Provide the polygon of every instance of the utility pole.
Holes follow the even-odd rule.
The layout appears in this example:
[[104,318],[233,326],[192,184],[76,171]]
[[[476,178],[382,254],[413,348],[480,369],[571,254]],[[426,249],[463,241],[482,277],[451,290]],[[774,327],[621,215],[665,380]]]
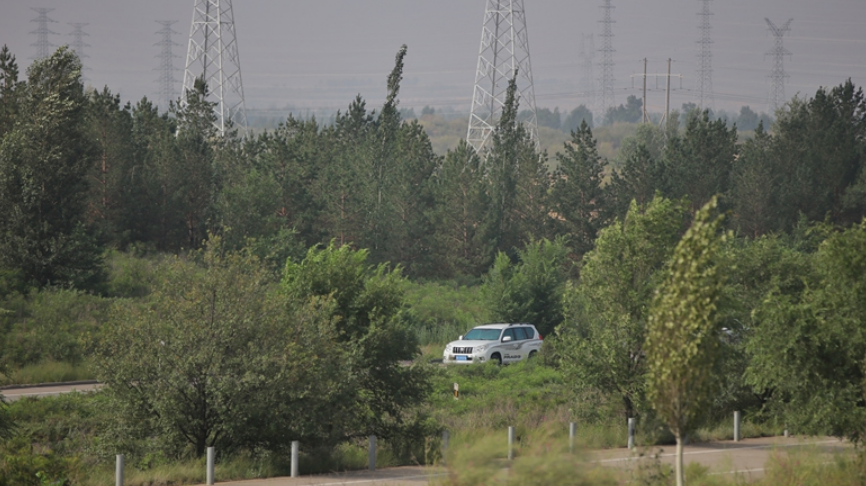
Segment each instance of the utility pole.
[[709,7],[711,0],[699,0],[702,4],[702,10],[698,14],[701,18],[699,29],[701,33],[701,37],[698,43],[700,47],[698,58],[698,72],[697,70],[699,105],[701,109],[708,108],[714,108],[714,99],[712,77],[713,72],[712,63],[712,54],[711,47],[713,43],[711,36],[711,26],[710,19],[713,14],[710,11]]
[[193,91],[196,79],[202,78],[209,88],[209,98],[216,102],[216,126],[220,133],[224,135],[230,123],[242,128],[247,126],[244,95],[235,25],[231,0],[195,0],[184,75],[182,103],[186,101],[186,93]]
[[660,122],[660,127],[664,127],[664,125],[667,121],[669,117],[670,109],[671,78],[671,68],[672,60],[670,57],[667,62],[668,66],[666,80],[666,91],[665,112]]
[[160,66],[155,69],[160,71],[160,76],[157,81],[159,85],[158,100],[162,107],[164,112],[168,110],[171,101],[176,100],[178,96],[177,87],[177,80],[174,73],[180,70],[174,66],[174,59],[180,57],[174,54],[173,50],[174,46],[179,46],[179,44],[173,41],[172,36],[179,33],[174,31],[171,26],[178,21],[155,21],[163,27],[156,33],[161,35],[161,40],[154,45],[161,47],[160,54],[157,56],[160,60]]
[[[83,59],[89,57],[84,52],[84,47],[90,47],[90,45],[84,42],[83,37],[90,35],[82,31],[84,26],[90,25],[87,23],[69,23],[67,24],[73,27],[73,32],[69,34],[73,39],[69,46],[76,54],[83,63]],[[82,83],[86,83],[88,80],[83,74],[81,78]],[[83,66],[81,70],[85,70]]]
[[643,79],[643,87],[642,110],[642,123],[647,123],[649,120],[647,110],[647,58],[644,58],[643,61],[644,66]]
[[770,111],[773,113],[782,107],[786,101],[784,84],[789,76],[784,69],[784,58],[793,54],[783,46],[783,36],[790,31],[790,25],[794,19],[789,19],[782,27],[778,27],[767,18],[765,20],[771,33],[775,39],[775,47],[765,54],[773,56],[773,68],[769,77],[771,81],[771,86],[769,104]]
[[517,96],[522,106],[530,111],[531,115],[524,123],[532,139],[538,148],[538,134],[536,105],[525,11],[523,0],[487,0],[483,24],[467,137],[467,142],[482,156],[500,119],[510,79],[517,73]]
[[58,22],[48,17],[48,13],[54,10],[53,8],[39,8],[31,7],[31,9],[39,14],[36,19],[30,21],[37,24],[37,29],[29,33],[37,35],[37,41],[30,45],[37,48],[36,56],[31,59],[42,59],[48,57],[51,53],[51,48],[56,46],[49,41],[49,35],[59,35],[48,29],[48,23],[56,23]]
[[613,56],[615,51],[613,47],[613,37],[612,26],[615,22],[612,18],[612,13],[613,7],[610,0],[604,0],[600,8],[604,11],[601,22],[602,26],[602,47],[599,51],[602,53],[600,87],[601,94],[600,99],[599,108],[602,120],[609,108],[615,106],[614,89],[615,89],[614,62]]

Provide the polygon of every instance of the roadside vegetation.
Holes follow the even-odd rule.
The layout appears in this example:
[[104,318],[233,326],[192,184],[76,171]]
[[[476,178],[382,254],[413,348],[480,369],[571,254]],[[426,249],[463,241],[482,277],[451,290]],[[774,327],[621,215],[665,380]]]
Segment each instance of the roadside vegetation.
[[[366,437],[379,436],[381,464],[447,464],[446,484],[485,484],[502,466],[500,438],[509,425],[518,429],[518,459],[501,478],[505,484],[551,484],[565,477],[578,484],[732,483],[693,466],[676,475],[660,466],[626,478],[616,471],[580,469],[581,457],[562,456],[568,422],[576,422],[581,449],[625,446],[627,419],[636,418],[639,446],[729,438],[732,412],[743,412],[745,435],[835,435],[859,444],[863,439],[866,331],[866,98],[850,81],[789,102],[770,126],[742,111],[756,125],[747,141],[730,122],[693,109],[663,126],[631,124],[636,99],[616,108],[596,129],[581,111],[568,115],[569,130],[553,155],[538,150],[523,125],[514,81],[499,125],[484,155],[459,142],[437,155],[424,122],[403,120],[398,104],[406,46],[398,50],[383,107],[371,111],[359,95],[329,126],[289,118],[275,130],[256,134],[216,133],[204,83],[166,113],[146,100],[127,106],[108,90],[84,92],[78,58],[65,48],[31,65],[21,80],[15,59],[4,47],[0,56],[0,384],[95,379],[108,385],[100,392],[0,404],[0,486],[110,483],[115,453],[126,455],[130,485],[201,483],[205,448],[218,448],[218,479],[239,479],[286,474],[289,442],[300,440],[302,474],[364,467]],[[445,344],[484,322],[527,322],[536,325],[546,341],[537,359],[509,366],[442,367],[437,361]],[[859,451],[847,458],[777,457],[767,466],[767,484],[792,484],[825,475],[825,485],[863,482],[863,460]],[[454,439],[444,459],[440,454],[444,430]]]

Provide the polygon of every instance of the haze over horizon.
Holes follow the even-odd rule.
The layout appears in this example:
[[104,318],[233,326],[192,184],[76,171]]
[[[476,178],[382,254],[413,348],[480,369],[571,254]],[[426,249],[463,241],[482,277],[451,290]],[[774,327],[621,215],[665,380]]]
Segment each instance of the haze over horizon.
[[[346,107],[359,92],[373,108],[385,98],[385,82],[400,44],[408,44],[400,106],[417,110],[427,105],[469,114],[485,1],[441,0],[434,2],[387,0],[344,1],[336,0],[298,1],[258,0],[233,2],[247,106],[250,110],[287,107],[335,111]],[[819,86],[836,86],[850,77],[857,86],[866,85],[866,2],[845,0],[731,0],[711,2],[715,107],[732,112],[747,104],[757,111],[767,111],[771,57],[765,55],[774,45],[763,18],[767,17],[778,25],[794,18],[785,46],[794,55],[785,59],[787,96],[812,96]],[[133,3],[104,0],[9,1],[0,20],[0,44],[7,44],[23,70],[36,52],[32,7],[53,8],[50,41],[57,46],[71,41],[69,22],[86,22],[85,75],[96,89],[106,85],[126,101],[157,97],[159,20],[175,20],[177,79],[181,80],[194,1],[154,0]],[[623,104],[630,93],[639,96],[639,80],[632,85],[631,75],[642,70],[642,58],[649,59],[649,72],[664,72],[668,57],[674,59],[673,72],[683,74],[682,88],[673,91],[672,108],[697,99],[699,0],[665,0],[659,1],[613,0],[616,101]],[[564,111],[594,101],[580,88],[583,75],[579,53],[582,35],[594,34],[596,48],[600,47],[600,1],[525,0],[537,106]],[[649,111],[663,111],[662,81],[648,99]]]

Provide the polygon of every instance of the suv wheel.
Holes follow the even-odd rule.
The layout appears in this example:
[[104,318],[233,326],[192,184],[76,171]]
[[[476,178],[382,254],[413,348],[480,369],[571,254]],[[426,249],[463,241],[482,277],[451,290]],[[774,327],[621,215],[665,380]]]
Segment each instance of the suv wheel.
[[491,357],[491,361],[495,361],[497,364],[498,365],[502,365],[502,359],[500,354],[498,353],[494,353]]
[[538,354],[536,350],[533,350],[529,353],[528,358],[529,359],[534,359],[537,355]]

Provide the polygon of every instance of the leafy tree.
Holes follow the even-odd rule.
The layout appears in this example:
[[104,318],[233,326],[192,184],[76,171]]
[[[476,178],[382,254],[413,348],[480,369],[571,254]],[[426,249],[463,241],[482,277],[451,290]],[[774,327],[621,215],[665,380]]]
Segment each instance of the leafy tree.
[[629,95],[625,105],[620,105],[617,107],[610,107],[604,115],[604,125],[610,125],[618,122],[627,123],[636,123],[640,122],[643,116],[643,111],[642,109],[643,101],[632,95]]
[[484,177],[484,169],[480,158],[471,146],[462,138],[455,149],[449,150],[435,176],[433,189],[435,201],[432,217],[436,229],[434,233],[437,240],[436,259],[443,265],[441,276],[472,275],[479,275],[490,266],[489,253],[482,240],[483,234],[480,230],[489,202]]
[[526,247],[518,252],[518,262],[514,265],[504,253],[500,253],[485,279],[481,290],[491,322],[526,323],[534,324],[542,335],[550,333],[562,322],[562,298],[570,268],[570,262],[567,257],[569,251],[564,238],[560,237],[553,241],[543,239],[530,242]]
[[628,418],[645,411],[644,396],[647,365],[644,352],[646,328],[652,294],[663,276],[662,270],[672,254],[681,233],[687,213],[686,204],[657,197],[644,208],[633,202],[624,220],[615,222],[600,232],[594,249],[585,256],[579,282],[567,284],[564,297],[564,322],[556,329],[560,341],[557,346],[563,369],[579,388],[589,388],[609,393],[622,402],[622,413]]
[[5,43],[0,51],[0,139],[13,128],[15,122],[18,116],[19,108],[19,97],[22,87],[22,83],[18,80],[19,72],[15,57],[10,52]]
[[712,374],[715,368],[720,340],[716,317],[716,308],[722,284],[716,259],[720,245],[726,237],[718,235],[721,219],[712,215],[718,204],[714,197],[696,215],[693,224],[677,245],[664,279],[657,292],[651,307],[646,333],[647,389],[649,401],[674,434],[677,443],[676,456],[676,485],[682,486],[684,482],[683,453],[683,439],[688,432],[694,429],[712,398],[715,380]]
[[558,168],[553,178],[550,207],[556,214],[559,231],[569,236],[575,251],[581,256],[592,248],[599,230],[607,223],[607,208],[606,193],[602,186],[607,161],[600,157],[589,125],[584,121],[578,129],[572,132],[572,140],[564,145],[564,151],[557,154]]
[[385,438],[393,437],[407,426],[409,408],[420,403],[428,389],[427,377],[422,368],[415,366],[402,366],[399,361],[414,359],[418,352],[417,341],[407,325],[407,315],[404,311],[404,282],[399,269],[389,271],[384,264],[373,266],[367,263],[367,250],[354,251],[346,246],[336,247],[332,241],[325,249],[311,248],[301,263],[287,262],[282,282],[282,290],[292,308],[322,309],[333,324],[335,332],[335,355],[345,366],[328,383],[334,398],[327,407],[329,436],[340,440],[373,434]]
[[751,110],[749,106],[742,106],[736,122],[737,126],[740,130],[749,131],[755,130],[759,124],[759,119],[758,114]]
[[808,272],[800,292],[787,292],[780,284],[774,287],[755,311],[756,329],[746,348],[751,359],[747,376],[749,383],[769,396],[769,408],[776,411],[788,424],[796,424],[801,432],[816,434],[830,434],[858,441],[863,439],[866,410],[864,403],[864,358],[866,354],[866,337],[862,331],[866,315],[866,221],[843,232],[831,233],[812,259],[814,272]]
[[662,189],[666,196],[674,198],[688,197],[691,201],[693,213],[697,211],[715,195],[727,193],[730,185],[730,175],[737,151],[737,133],[735,128],[728,129],[726,123],[720,119],[711,122],[708,110],[704,110],[701,114],[693,113],[688,119],[685,130],[682,136],[670,138],[664,154],[664,185]]
[[86,184],[85,175],[93,153],[92,146],[84,133],[86,101],[81,82],[81,63],[74,53],[63,47],[48,58],[34,62],[28,69],[28,81],[21,95],[21,117],[13,129],[4,136],[0,148],[0,266],[20,271],[25,281],[33,285],[66,284],[92,288],[101,279],[99,250],[83,225]]
[[590,129],[594,127],[592,111],[582,104],[570,112],[565,118],[562,123],[561,128],[565,132],[569,133],[577,130],[584,122],[588,125]]
[[267,288],[266,272],[255,258],[243,253],[224,253],[218,240],[213,240],[190,261],[174,258],[162,265],[150,299],[141,305],[118,301],[111,320],[95,344],[94,365],[99,379],[105,383],[110,405],[119,421],[107,440],[117,440],[119,449],[129,448],[133,438],[155,436],[165,455],[201,457],[210,445],[228,452],[242,448],[261,447],[269,451],[287,447],[290,436],[316,438],[317,410],[327,403],[329,376],[335,363],[329,361],[328,345],[331,333],[328,321],[313,314],[289,316],[281,299]]

